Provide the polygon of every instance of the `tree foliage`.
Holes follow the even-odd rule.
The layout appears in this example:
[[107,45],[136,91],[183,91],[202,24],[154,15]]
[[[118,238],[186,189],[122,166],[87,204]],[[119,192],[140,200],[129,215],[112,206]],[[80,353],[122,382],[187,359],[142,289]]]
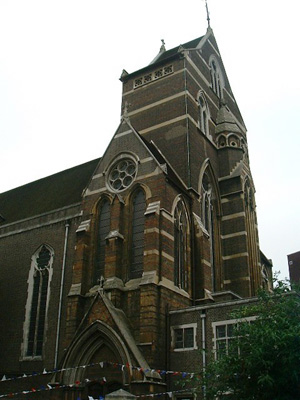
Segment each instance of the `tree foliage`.
[[[290,290],[286,282],[278,281],[273,294],[261,292],[257,302],[234,313],[233,317],[239,321],[234,328],[234,333],[227,353],[208,364],[203,376],[202,385],[207,400],[219,398],[246,400],[289,400],[300,399],[300,297],[299,290]],[[246,321],[248,316],[256,316],[255,320],[250,323]]]

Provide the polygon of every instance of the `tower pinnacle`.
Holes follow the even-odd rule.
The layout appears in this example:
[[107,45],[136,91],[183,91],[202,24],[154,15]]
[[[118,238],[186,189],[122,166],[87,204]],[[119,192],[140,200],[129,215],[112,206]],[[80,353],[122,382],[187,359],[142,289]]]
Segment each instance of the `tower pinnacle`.
[[205,4],[207,17],[208,27],[210,27],[210,18],[209,13],[207,0],[205,0]]

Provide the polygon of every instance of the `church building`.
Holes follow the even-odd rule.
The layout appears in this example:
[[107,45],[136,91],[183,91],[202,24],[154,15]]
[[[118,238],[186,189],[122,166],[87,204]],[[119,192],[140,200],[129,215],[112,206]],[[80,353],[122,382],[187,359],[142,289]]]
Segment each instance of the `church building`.
[[250,170],[246,128],[231,88],[212,29],[208,27],[205,35],[167,51],[163,42],[158,54],[148,66],[131,73],[123,70],[121,77],[122,87],[121,121],[102,157],[1,194],[0,199],[1,330],[0,335],[0,394],[10,394],[19,399],[56,399],[73,400],[103,397],[119,388],[136,395],[168,393],[174,398],[193,398],[193,393],[177,391],[171,371],[193,373],[203,369],[207,360],[228,344],[231,310],[253,301],[260,288],[272,289],[272,265],[259,248],[254,185]]

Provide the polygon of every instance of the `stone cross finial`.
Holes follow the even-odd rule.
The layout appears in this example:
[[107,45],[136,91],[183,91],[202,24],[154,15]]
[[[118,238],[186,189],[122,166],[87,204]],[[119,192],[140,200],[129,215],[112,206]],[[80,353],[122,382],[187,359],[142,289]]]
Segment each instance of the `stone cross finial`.
[[100,279],[98,280],[99,284],[99,288],[102,289],[103,289],[104,284],[105,280],[103,276],[101,275]]

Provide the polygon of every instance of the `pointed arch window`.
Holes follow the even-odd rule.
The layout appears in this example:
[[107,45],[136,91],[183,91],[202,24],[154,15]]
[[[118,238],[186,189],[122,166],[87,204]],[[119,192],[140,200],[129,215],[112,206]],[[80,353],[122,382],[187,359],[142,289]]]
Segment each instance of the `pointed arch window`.
[[200,94],[199,99],[199,123],[200,129],[203,133],[207,135],[208,133],[208,126],[209,112],[206,100],[203,94]]
[[220,98],[222,97],[222,80],[221,73],[219,67],[217,63],[213,58],[210,62],[210,64],[211,84],[212,88],[216,95]]
[[45,333],[47,316],[47,311],[50,294],[50,285],[52,274],[53,253],[49,247],[44,244],[34,255],[32,258],[32,264],[29,275],[28,284],[29,284],[26,308],[25,329],[25,346],[24,357],[42,357]]
[[205,229],[209,236],[210,248],[210,257],[211,271],[212,289],[216,291],[216,251],[215,228],[215,216],[213,204],[213,197],[214,195],[211,182],[206,171],[203,176],[202,183],[202,221]]
[[248,177],[245,182],[244,189],[245,213],[245,217],[247,236],[247,247],[249,256],[250,276],[251,288],[252,296],[256,295],[258,289],[262,283],[261,271],[259,266],[260,258],[259,245],[258,241],[257,224],[255,207],[255,200],[253,187]]
[[211,192],[211,185],[210,185],[208,176],[206,173],[203,175],[202,188],[202,218],[203,224],[207,232],[210,233],[212,225],[212,213]]
[[181,200],[177,205],[175,210],[174,217],[174,284],[180,288],[187,290],[188,288],[188,275],[187,271],[188,249],[188,224],[186,211],[184,205]]
[[100,277],[104,275],[105,264],[106,244],[106,238],[110,231],[110,204],[108,200],[109,199],[105,199],[100,203],[100,207],[98,209],[98,230],[96,252],[96,262],[94,278],[94,283],[98,285]]
[[131,247],[131,253],[130,272],[129,276],[131,280],[142,276],[143,268],[144,244],[145,215],[146,205],[146,201],[144,192],[142,189],[138,189],[133,195],[132,204],[132,224]]

